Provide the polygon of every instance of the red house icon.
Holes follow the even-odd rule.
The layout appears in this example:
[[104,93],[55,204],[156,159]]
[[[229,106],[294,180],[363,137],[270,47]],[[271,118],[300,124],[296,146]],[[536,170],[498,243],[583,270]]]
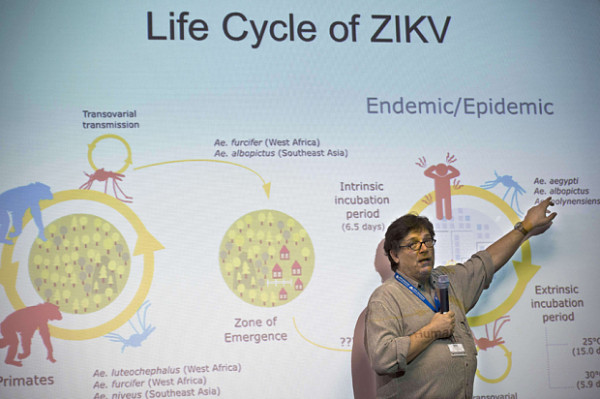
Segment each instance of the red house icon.
[[292,275],[295,276],[301,276],[302,274],[302,268],[300,264],[299,264],[296,260],[292,266]]
[[272,276],[274,279],[278,279],[282,278],[282,271],[281,267],[277,264],[276,263],[272,270]]
[[282,300],[286,300],[288,299],[288,295],[286,290],[283,288],[282,288],[279,293],[279,299]]
[[298,278],[294,284],[296,291],[302,291],[304,287],[303,286],[303,282]]
[[289,260],[290,256],[290,252],[289,251],[285,245],[283,245],[280,251],[280,259],[283,260]]

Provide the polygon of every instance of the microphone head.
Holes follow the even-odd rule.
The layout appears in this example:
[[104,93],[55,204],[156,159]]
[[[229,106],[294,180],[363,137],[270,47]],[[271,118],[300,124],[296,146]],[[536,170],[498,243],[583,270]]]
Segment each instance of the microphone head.
[[447,275],[438,275],[436,281],[436,287],[439,291],[440,299],[439,297],[440,303],[440,307],[439,311],[442,313],[447,313],[449,310],[449,300],[448,295],[449,279]]
[[434,281],[434,287],[438,289],[448,289],[449,285],[449,279],[447,275],[443,274],[438,276],[437,277]]

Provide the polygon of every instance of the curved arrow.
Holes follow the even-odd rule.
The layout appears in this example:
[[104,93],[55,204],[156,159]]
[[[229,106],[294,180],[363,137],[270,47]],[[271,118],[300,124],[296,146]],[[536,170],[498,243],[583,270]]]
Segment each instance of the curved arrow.
[[175,163],[192,162],[211,162],[227,164],[243,168],[253,173],[259,177],[263,183],[263,189],[269,199],[270,195],[270,191],[271,183],[269,182],[267,183],[263,177],[258,173],[252,169],[240,164],[228,161],[221,160],[205,159],[190,159],[186,160],[180,160],[170,161],[155,163],[134,168],[134,170],[138,170],[146,168],[151,167],[162,165]]
[[346,352],[351,352],[351,349],[342,349],[327,347],[316,343],[312,341],[307,338],[300,332],[298,328],[294,317],[293,316],[293,321],[296,331],[303,339],[311,344],[320,348],[329,350],[333,351]]

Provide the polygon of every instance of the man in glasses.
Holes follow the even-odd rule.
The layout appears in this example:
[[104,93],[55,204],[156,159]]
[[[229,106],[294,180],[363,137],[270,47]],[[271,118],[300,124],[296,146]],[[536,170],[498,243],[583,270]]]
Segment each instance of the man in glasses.
[[[549,197],[537,205],[529,209],[523,221],[516,224],[515,228],[485,249],[475,254],[463,264],[434,268],[435,254],[435,234],[432,223],[425,217],[411,214],[400,217],[389,226],[385,236],[384,249],[391,263],[394,277],[387,280],[372,294],[367,309],[365,327],[365,344],[370,361],[377,375],[377,398],[471,398],[473,394],[473,385],[476,368],[476,349],[465,313],[474,307],[483,290],[489,286],[493,276],[512,256],[524,241],[547,230],[556,216],[547,209],[553,204]],[[440,313],[440,303],[434,285],[441,275],[447,276],[448,281],[449,312]]]

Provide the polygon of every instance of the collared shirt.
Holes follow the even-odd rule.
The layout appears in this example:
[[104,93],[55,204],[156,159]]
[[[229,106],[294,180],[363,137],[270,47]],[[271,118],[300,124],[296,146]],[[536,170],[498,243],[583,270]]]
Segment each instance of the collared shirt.
[[[452,356],[447,345],[453,342],[449,339],[436,339],[408,365],[406,360],[410,342],[410,336],[429,323],[434,315],[433,311],[415,295],[393,277],[389,278],[372,294],[367,308],[365,332],[365,346],[372,365],[377,374],[377,398],[471,398],[473,393],[473,383],[477,366],[476,357],[477,353],[473,337],[467,322],[466,314],[476,303],[482,292],[491,282],[494,270],[490,255],[483,250],[474,255],[463,264],[438,267],[433,270],[432,275],[447,274],[450,280],[449,293],[450,310],[455,311],[455,327],[453,336],[455,343],[461,343],[465,350],[465,356]],[[404,276],[413,286],[421,289],[428,300],[432,300],[430,285],[426,284],[421,287],[414,279]]]

